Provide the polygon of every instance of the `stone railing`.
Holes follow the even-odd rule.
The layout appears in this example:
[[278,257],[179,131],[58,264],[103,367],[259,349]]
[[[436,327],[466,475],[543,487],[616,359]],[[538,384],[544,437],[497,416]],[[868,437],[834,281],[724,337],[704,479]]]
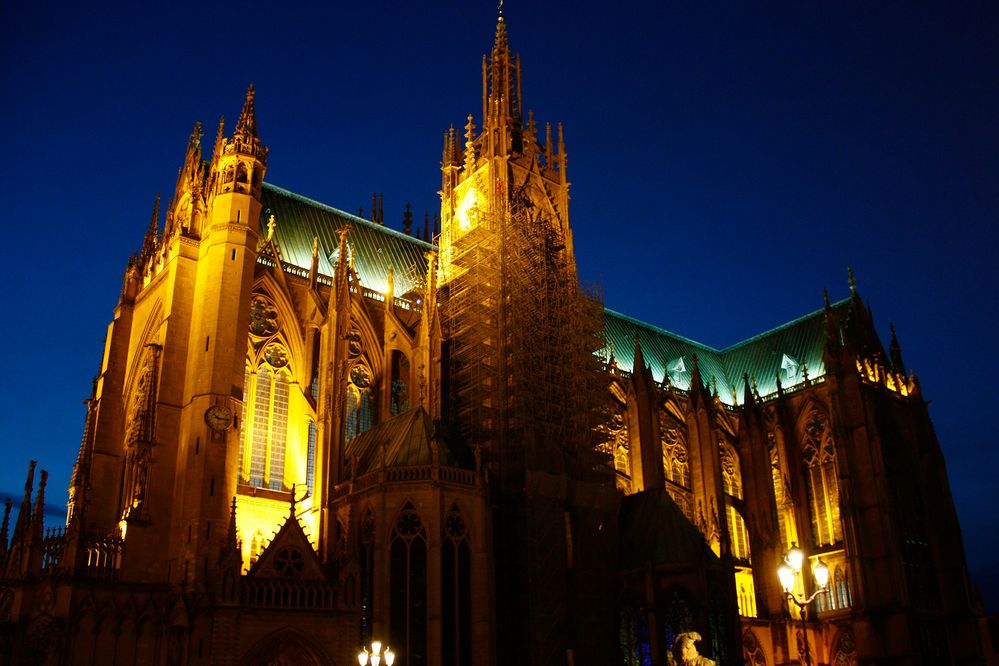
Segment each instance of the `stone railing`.
[[322,581],[283,580],[277,579],[256,579],[244,577],[240,587],[240,604],[245,607],[297,610],[333,610],[336,604],[336,591],[332,586]]

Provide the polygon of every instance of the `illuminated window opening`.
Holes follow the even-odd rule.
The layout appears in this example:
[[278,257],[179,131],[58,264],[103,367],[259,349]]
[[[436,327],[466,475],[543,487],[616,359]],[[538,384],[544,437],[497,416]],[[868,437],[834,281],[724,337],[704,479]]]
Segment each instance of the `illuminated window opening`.
[[306,459],[306,480],[309,496],[313,496],[315,489],[315,469],[317,445],[317,426],[315,421],[310,420],[308,424],[308,439]]
[[[686,443],[680,430],[674,427],[662,427],[660,435],[662,452],[662,462],[666,479],[666,489],[669,495],[680,508],[689,520],[694,521],[693,501],[690,484],[689,456]],[[665,416],[661,414],[660,418],[664,422]]]
[[806,422],[803,442],[802,459],[812,532],[812,545],[816,547],[838,544],[842,541],[842,528],[839,510],[839,491],[836,465],[835,446],[829,429],[826,415],[813,408]]
[[289,394],[289,378],[286,371],[276,370],[266,364],[260,366],[254,374],[248,367],[244,378],[245,394],[248,398],[243,405],[242,430],[240,441],[240,460],[238,481],[242,484],[275,490],[285,490],[284,475],[287,441]]
[[425,666],[427,662],[427,631],[428,627],[427,604],[427,551],[426,530],[419,515],[411,503],[407,502],[395,523],[390,548],[389,594],[390,614],[390,644],[406,656],[406,663],[415,666]]

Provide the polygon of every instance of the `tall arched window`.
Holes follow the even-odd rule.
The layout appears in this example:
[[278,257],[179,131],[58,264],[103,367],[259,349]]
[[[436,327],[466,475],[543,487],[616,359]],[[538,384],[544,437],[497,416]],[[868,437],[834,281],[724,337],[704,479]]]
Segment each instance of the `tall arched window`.
[[616,487],[626,494],[631,494],[631,484],[630,443],[627,422],[626,407],[627,399],[619,383],[615,381],[610,383],[611,400],[608,404],[608,411],[606,421],[598,427],[603,440],[598,447],[600,451],[610,455],[615,471]]
[[852,603],[848,576],[845,566],[837,563],[833,568],[829,589],[827,593],[819,595],[816,599],[817,608],[819,612],[844,609],[849,608]]
[[248,368],[244,379],[246,398],[243,410],[243,424],[240,453],[239,482],[253,486],[281,490],[285,489],[284,472],[288,425],[289,379],[286,368],[287,358],[282,349],[270,349],[275,345],[268,345],[267,361],[258,367],[255,373]]
[[424,666],[427,662],[427,557],[426,530],[414,506],[407,502],[395,523],[390,546],[390,645],[398,648],[406,657],[406,663],[415,666]]
[[768,447],[770,455],[771,469],[781,549],[786,550],[798,538],[788,531],[793,528],[793,502],[787,487],[787,482],[782,470],[777,444],[776,434],[772,431],[767,434]]
[[662,425],[660,431],[663,464],[666,481],[667,492],[688,518],[693,521],[693,503],[690,485],[689,456],[685,439],[680,429],[671,425],[667,425],[665,414],[660,413],[660,421]]
[[748,532],[744,519],[738,506],[743,498],[743,493],[740,464],[738,455],[729,442],[719,441],[719,448],[722,471],[723,490],[726,496],[726,516],[733,557],[738,560],[742,560],[749,564],[751,558]]
[[833,577],[833,585],[831,595],[833,599],[834,607],[840,609],[849,608],[852,604],[852,597],[850,589],[849,580],[845,567],[836,565]]
[[361,620],[360,625],[360,644],[367,644],[372,638],[370,634],[371,626],[373,594],[375,525],[373,513],[370,508],[366,508],[360,520],[359,541],[360,587]]
[[453,505],[446,516],[442,538],[441,568],[442,572],[442,632],[444,637],[442,649],[443,658],[442,663],[446,666],[471,666],[471,565],[470,550],[466,525],[457,505]]
[[351,368],[344,403],[344,418],[345,438],[348,439],[369,429],[373,424],[373,410],[371,390],[372,386],[372,374],[366,364],[358,362]]
[[835,445],[828,423],[828,418],[823,412],[813,408],[806,419],[803,437],[802,458],[803,470],[805,475],[812,535],[812,545],[816,547],[835,544],[842,541],[842,527],[840,519],[838,478],[836,467]]
[[313,495],[315,488],[315,469],[317,449],[317,426],[315,421],[310,420],[308,424],[308,437],[306,461],[306,479],[309,497]]

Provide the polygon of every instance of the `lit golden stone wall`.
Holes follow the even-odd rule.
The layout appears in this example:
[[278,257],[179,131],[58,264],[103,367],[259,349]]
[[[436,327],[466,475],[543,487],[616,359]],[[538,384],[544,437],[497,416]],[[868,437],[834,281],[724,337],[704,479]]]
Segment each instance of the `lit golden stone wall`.
[[[284,498],[276,498],[264,495],[264,490],[259,494],[237,494],[237,531],[241,547],[243,570],[248,569],[263,551],[289,516],[291,504]],[[319,531],[319,512],[312,497],[307,497],[296,504],[296,516],[313,547],[318,547],[317,538]]]

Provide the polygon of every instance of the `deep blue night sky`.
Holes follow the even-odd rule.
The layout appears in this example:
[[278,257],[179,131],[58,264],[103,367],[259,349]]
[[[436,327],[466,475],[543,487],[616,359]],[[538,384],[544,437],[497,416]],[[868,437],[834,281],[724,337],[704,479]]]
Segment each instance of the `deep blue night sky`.
[[[623,4],[572,1],[506,3],[511,46],[523,56],[525,104],[539,121],[564,121],[572,185],[572,221],[581,276],[602,288],[606,306],[720,348],[822,307],[823,286],[835,300],[848,294],[846,267],[852,265],[886,342],[889,321],[895,322],[907,363],[920,377],[945,454],[971,567],[992,611],[999,610],[999,576],[989,569],[999,545],[996,490],[999,446],[994,419],[998,279],[994,259],[999,200],[999,4],[878,2],[672,3],[651,0]],[[259,130],[270,151],[268,181],[346,210],[369,209],[372,191],[384,191],[386,223],[400,229],[404,204],[411,201],[419,219],[436,208],[442,133],[480,111],[480,58],[492,45],[496,5],[439,0],[427,3],[331,3],[305,8],[267,3],[174,3],[170,9],[141,3],[6,2],[0,10],[0,112],[4,153],[0,168],[0,251],[9,282],[6,366],[11,377],[0,388],[1,491],[20,493],[29,457],[50,471],[49,502],[62,503],[83,426],[83,401],[96,374],[127,257],[140,246],[157,190],[169,200],[194,120],[205,123],[207,153],[220,114],[231,132],[249,82],[256,83]]]

